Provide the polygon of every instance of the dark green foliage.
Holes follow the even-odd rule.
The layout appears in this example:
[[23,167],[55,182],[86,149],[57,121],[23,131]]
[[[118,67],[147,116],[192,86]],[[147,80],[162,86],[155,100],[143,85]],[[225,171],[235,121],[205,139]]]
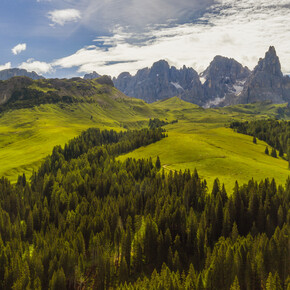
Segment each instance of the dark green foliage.
[[60,95],[53,91],[49,91],[45,93],[41,91],[27,88],[22,88],[22,89],[14,91],[10,99],[4,105],[0,106],[0,113],[9,109],[18,109],[29,108],[43,104],[68,103],[70,104],[75,102],[79,102],[83,101],[78,99],[70,96],[66,96]]
[[112,131],[89,130],[68,143],[64,148],[57,146],[29,182],[22,175],[15,186],[3,177],[0,181],[0,289],[106,289],[112,288],[135,289],[240,289],[257,289],[285,285],[289,271],[288,232],[290,189],[290,178],[286,183],[285,188],[267,179],[258,183],[253,180],[241,186],[236,183],[233,194],[228,196],[225,189],[216,178],[212,191],[208,194],[206,181],[200,179],[197,172],[192,173],[188,170],[166,174],[159,171],[158,164],[153,164],[151,159],[143,160],[128,159],[122,162],[116,160],[115,156],[157,141],[165,136],[161,128],[153,130],[145,130],[119,133]]
[[158,170],[160,170],[161,166],[161,164],[159,156],[157,156],[156,164],[155,165]]
[[253,143],[256,144],[257,144],[257,140],[255,136],[253,138]]
[[269,155],[269,150],[267,145],[265,149],[265,154]]
[[271,151],[271,156],[275,158],[277,158],[277,153],[275,149],[273,147]]
[[149,122],[149,127],[150,129],[154,129],[159,128],[168,124],[173,124],[178,122],[178,120],[174,120],[170,122],[169,122],[162,120],[161,120],[157,118],[153,118],[155,119],[150,119]]

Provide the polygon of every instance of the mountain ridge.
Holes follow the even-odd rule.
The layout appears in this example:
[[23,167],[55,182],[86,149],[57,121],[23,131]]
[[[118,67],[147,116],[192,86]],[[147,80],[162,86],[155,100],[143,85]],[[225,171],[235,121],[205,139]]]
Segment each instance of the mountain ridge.
[[31,72],[26,71],[28,70],[16,68],[12,68],[10,69],[5,69],[0,71],[0,80],[4,81],[9,79],[13,77],[25,76],[30,78],[34,80],[43,79],[45,78],[33,71]]

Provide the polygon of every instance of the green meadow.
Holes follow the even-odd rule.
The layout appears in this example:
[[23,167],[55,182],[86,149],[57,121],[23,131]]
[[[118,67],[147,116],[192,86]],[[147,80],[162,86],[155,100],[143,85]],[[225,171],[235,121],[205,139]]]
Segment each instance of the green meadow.
[[204,109],[176,98],[158,102],[149,105],[140,100],[126,97],[114,89],[113,97],[100,96],[95,103],[86,102],[69,104],[47,104],[28,109],[12,110],[2,113],[0,117],[0,175],[7,177],[15,183],[19,174],[25,173],[29,176],[32,172],[51,151],[55,145],[63,145],[70,139],[78,135],[84,130],[91,127],[97,127],[101,129],[113,129],[117,130],[138,129],[148,126],[148,118],[157,118],[169,121],[178,120],[178,123],[171,124],[164,127],[168,133],[168,137],[157,143],[136,150],[126,155],[120,156],[119,160],[123,160],[128,157],[139,158],[146,158],[160,156],[163,168],[167,170],[197,169],[201,177],[207,179],[210,188],[214,179],[218,177],[228,190],[232,189],[236,180],[240,183],[246,182],[253,177],[258,181],[266,177],[275,178],[277,183],[284,184],[289,172],[287,162],[280,158],[274,158],[264,154],[266,144],[258,139],[258,144],[254,144],[251,137],[236,133],[227,127],[232,120],[252,120],[256,118],[276,117],[278,109],[284,105],[261,104],[245,105],[216,109]]

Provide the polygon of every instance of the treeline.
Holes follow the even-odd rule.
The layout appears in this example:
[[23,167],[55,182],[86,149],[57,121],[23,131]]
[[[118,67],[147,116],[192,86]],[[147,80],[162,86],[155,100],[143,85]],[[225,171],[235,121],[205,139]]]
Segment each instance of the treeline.
[[70,142],[63,148],[57,146],[28,183],[24,174],[20,176],[16,185],[11,185],[5,177],[0,180],[0,289],[106,289],[111,288],[134,289],[230,289],[285,289],[289,280],[289,220],[290,178],[285,187],[277,186],[274,180],[265,180],[258,183],[253,180],[242,186],[236,185],[232,194],[228,195],[223,185],[216,179],[209,193],[206,181],[201,179],[196,171],[192,173],[188,170],[166,174],[160,167],[160,160],[128,159],[123,162],[116,160],[116,156],[165,137],[162,129],[136,131],[123,133],[90,129]]
[[149,122],[149,127],[150,129],[154,129],[159,128],[166,125],[171,124],[177,123],[178,121],[177,119],[170,122],[162,120],[158,119],[160,118],[155,118],[151,119],[150,117]]
[[239,133],[240,133],[256,137],[259,139],[264,141],[279,152],[279,156],[283,156],[284,153],[289,156],[290,144],[290,121],[280,121],[272,119],[267,120],[259,120],[248,122],[249,121],[244,122],[240,122],[236,121],[230,124],[230,128],[235,129]]

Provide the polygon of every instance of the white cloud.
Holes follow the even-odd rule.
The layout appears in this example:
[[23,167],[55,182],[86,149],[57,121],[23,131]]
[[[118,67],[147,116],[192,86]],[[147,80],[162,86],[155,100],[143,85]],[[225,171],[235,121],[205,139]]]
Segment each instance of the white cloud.
[[151,66],[153,62],[162,59],[166,59],[173,65],[179,67],[183,65],[192,66],[199,71],[204,70],[216,54],[222,55],[233,58],[252,69],[257,63],[259,58],[263,56],[270,45],[274,45],[279,56],[284,72],[290,72],[289,43],[290,36],[289,15],[290,8],[289,0],[245,0],[241,1],[231,0],[222,0],[214,6],[196,22],[172,27],[165,27],[140,34],[129,33],[119,28],[113,31],[113,36],[98,38],[97,41],[103,42],[110,47],[106,49],[96,46],[84,47],[74,54],[55,61],[52,65],[64,68],[78,67],[79,72],[89,72],[94,70],[102,74],[118,75],[121,71],[128,71],[134,73],[142,67]]
[[76,22],[80,20],[81,18],[81,14],[79,10],[73,9],[65,9],[61,10],[56,10],[48,12],[48,17],[52,22],[52,24],[50,25],[54,26],[57,24],[62,26],[67,23],[70,22]]
[[7,62],[6,64],[2,65],[0,65],[0,71],[3,70],[12,68],[11,67],[11,62]]
[[25,51],[27,47],[26,43],[21,43],[23,44],[19,44],[17,45],[11,50],[14,55],[16,55],[22,52],[23,51]]
[[19,67],[20,68],[25,69],[28,71],[34,71],[39,74],[53,73],[53,67],[49,63],[37,61],[33,59],[28,59],[27,61],[22,63]]

